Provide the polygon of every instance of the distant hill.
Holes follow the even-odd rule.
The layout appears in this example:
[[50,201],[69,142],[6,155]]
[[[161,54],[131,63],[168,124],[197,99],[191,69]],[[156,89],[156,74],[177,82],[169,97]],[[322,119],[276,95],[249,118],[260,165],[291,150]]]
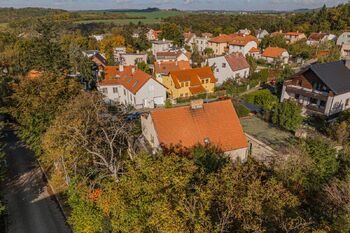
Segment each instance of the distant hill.
[[145,9],[114,9],[98,10],[94,10],[92,11],[99,12],[97,11],[110,12],[126,13],[131,12],[137,12],[141,13],[143,12],[147,13],[148,12],[156,12],[161,10],[158,8],[147,8]]
[[17,19],[35,17],[46,16],[51,14],[55,14],[66,13],[67,11],[59,9],[41,8],[18,8],[20,9],[12,8],[0,8],[0,23],[5,23],[10,22]]

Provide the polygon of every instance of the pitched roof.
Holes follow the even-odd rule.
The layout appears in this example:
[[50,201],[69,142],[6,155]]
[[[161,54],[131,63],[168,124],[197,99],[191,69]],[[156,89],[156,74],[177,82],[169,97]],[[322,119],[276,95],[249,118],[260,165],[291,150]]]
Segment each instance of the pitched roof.
[[249,68],[250,66],[246,59],[243,55],[244,54],[238,53],[234,53],[236,54],[226,55],[225,58],[226,60],[230,66],[232,71],[236,71]]
[[169,61],[165,62],[155,62],[154,65],[154,69],[155,73],[157,73],[167,75],[172,71],[180,70],[191,69],[191,67],[189,61]]
[[254,47],[250,49],[249,52],[252,53],[256,53],[261,51],[257,48]]
[[151,79],[151,76],[141,70],[135,68],[135,70],[133,73],[133,66],[124,66],[124,70],[120,72],[120,67],[118,66],[106,66],[104,69],[105,74],[104,79],[98,82],[99,87],[100,86],[111,85],[121,85],[125,87],[127,89],[134,94],[136,94],[142,87],[145,83]]
[[161,52],[157,52],[156,55],[157,58],[162,57],[170,57],[175,58],[179,57],[182,53],[182,51],[180,50],[176,50],[178,51],[171,51]]
[[183,35],[186,43],[190,41],[190,39],[194,36],[196,36],[196,34],[191,32],[184,32]]
[[231,100],[224,100],[226,101],[221,101],[203,104],[203,108],[194,110],[187,106],[182,107],[158,110],[151,112],[151,114],[159,140],[163,144],[168,145],[181,143],[185,147],[190,148],[199,143],[203,145],[204,144],[204,140],[209,139],[210,143],[218,146],[225,151],[230,151],[247,147],[248,145],[247,140],[244,134]]
[[265,49],[262,55],[262,56],[266,57],[270,57],[274,58],[281,57],[284,52],[287,52],[287,50],[283,48],[273,47],[269,47]]
[[340,61],[332,62],[323,64],[317,63],[310,66],[309,69],[313,72],[336,94],[342,94],[348,92],[350,92],[350,69],[349,69],[345,66],[345,62],[346,61],[342,60]]
[[202,37],[206,37],[211,38],[213,37],[213,34],[211,33],[202,33]]
[[249,35],[245,36],[234,36],[230,42],[229,44],[232,45],[244,46],[250,42],[253,41],[257,43],[258,43],[258,39],[254,36]]
[[216,80],[212,71],[210,67],[202,67],[204,68],[199,68],[183,70],[173,71],[170,72],[170,76],[171,76],[176,88],[180,88],[181,86],[180,82],[183,82],[190,81],[190,86],[196,86],[201,85],[201,79],[205,79],[210,78],[210,83],[214,83],[217,81]]
[[313,41],[320,41],[326,36],[328,35],[325,33],[311,33],[309,37],[308,36],[308,40]]
[[224,34],[220,34],[222,35],[213,38],[209,40],[209,42],[216,43],[228,43],[232,41],[233,37],[229,35]]
[[285,33],[285,35],[290,36],[297,36],[302,35],[305,33],[297,32],[289,32]]

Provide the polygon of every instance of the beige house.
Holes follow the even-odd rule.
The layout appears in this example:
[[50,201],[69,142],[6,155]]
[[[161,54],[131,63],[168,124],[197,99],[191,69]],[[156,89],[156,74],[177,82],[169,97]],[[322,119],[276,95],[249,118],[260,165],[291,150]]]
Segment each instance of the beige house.
[[215,37],[213,38],[208,41],[208,48],[211,48],[213,51],[215,56],[216,55],[222,55],[228,53],[229,49],[229,43],[233,40],[232,36],[224,34],[219,35],[221,36]]
[[306,35],[304,33],[296,32],[288,32],[284,34],[284,37],[287,43],[289,44],[293,44],[301,40],[306,39],[307,39]]
[[203,100],[192,101],[191,106],[186,106],[152,111],[149,114],[141,116],[142,134],[153,150],[154,153],[162,147],[170,147],[173,145],[181,145],[186,148],[191,148],[199,144],[205,146],[210,145],[217,146],[223,150],[232,160],[237,160],[246,161],[248,156],[248,142],[241,125],[231,100],[221,101],[203,104]]
[[350,41],[349,43],[343,44],[341,50],[341,57],[345,58],[349,56],[350,56]]

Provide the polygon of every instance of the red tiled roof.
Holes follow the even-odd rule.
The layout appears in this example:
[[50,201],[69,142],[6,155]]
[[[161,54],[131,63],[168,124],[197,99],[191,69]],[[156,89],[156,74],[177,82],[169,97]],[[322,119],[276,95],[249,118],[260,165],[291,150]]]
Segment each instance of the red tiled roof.
[[189,87],[190,92],[194,95],[196,95],[206,93],[206,92],[205,88],[201,85],[197,85],[199,86],[193,86]]
[[167,62],[156,62],[154,63],[154,67],[155,73],[165,74],[166,75],[170,73],[172,71],[183,70],[187,69],[191,69],[191,67],[189,61],[171,61]]
[[151,112],[152,117],[158,137],[159,141],[167,146],[174,145],[180,143],[185,147],[190,148],[199,143],[203,145],[206,138],[211,143],[219,147],[226,152],[247,147],[248,143],[241,126],[231,100],[224,100],[226,101],[221,101],[204,104],[202,109],[198,109],[192,110],[189,106],[159,110]]
[[258,43],[258,39],[254,36],[249,35],[247,36],[237,36],[233,37],[232,41],[230,43],[231,45],[235,45],[244,46],[248,43],[252,41],[256,41],[254,42]]
[[166,57],[177,57],[181,55],[182,53],[182,51],[180,50],[176,51],[172,51],[162,52],[157,52],[156,55],[157,57],[161,56]]
[[303,34],[305,33],[295,32],[288,32],[284,35],[293,36],[298,36]]
[[272,57],[274,58],[281,57],[284,52],[287,52],[287,50],[283,48],[273,47],[269,47],[265,49],[262,55],[262,56],[267,57]]
[[308,36],[308,40],[313,41],[320,41],[328,34],[324,33],[311,33],[309,37]]
[[190,82],[190,86],[194,86],[201,85],[201,79],[211,78],[210,79],[211,84],[216,82],[216,80],[212,71],[210,67],[202,67],[204,68],[199,68],[183,70],[175,71],[171,71],[170,74],[174,83],[176,88],[180,88],[181,86],[181,82],[191,81]]
[[223,34],[217,37],[215,37],[209,40],[209,42],[216,43],[228,43],[232,41],[233,39],[233,37],[229,35]]
[[136,68],[134,74],[132,71],[132,67],[134,66],[124,66],[124,70],[122,71],[119,70],[119,66],[106,66],[104,69],[105,74],[105,78],[97,83],[99,86],[118,85],[122,85],[127,89],[134,94],[136,94],[139,89],[148,81],[151,79],[151,76],[141,70],[137,69]]
[[256,53],[261,51],[257,48],[254,47],[250,49],[249,52],[252,53]]
[[236,54],[226,55],[225,58],[233,71],[236,71],[249,68],[250,66],[246,59],[243,55],[244,54],[238,53],[234,53]]

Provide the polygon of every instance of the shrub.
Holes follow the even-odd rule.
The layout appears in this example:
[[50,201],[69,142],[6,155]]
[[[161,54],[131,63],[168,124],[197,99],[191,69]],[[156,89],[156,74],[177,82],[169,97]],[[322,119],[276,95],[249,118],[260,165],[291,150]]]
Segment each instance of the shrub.
[[278,98],[272,94],[269,90],[265,89],[264,90],[260,90],[249,94],[245,96],[245,100],[250,103],[254,104],[261,107],[265,110],[266,110],[270,111],[278,102]]
[[239,117],[245,117],[249,115],[250,114],[250,110],[246,107],[243,105],[241,104],[237,106],[236,109],[237,113]]
[[278,125],[283,128],[289,130],[296,130],[301,124],[303,120],[303,117],[301,116],[302,110],[301,106],[297,103],[293,101],[286,101],[284,102],[279,104],[275,107],[273,112],[272,115],[272,121],[273,123]]

